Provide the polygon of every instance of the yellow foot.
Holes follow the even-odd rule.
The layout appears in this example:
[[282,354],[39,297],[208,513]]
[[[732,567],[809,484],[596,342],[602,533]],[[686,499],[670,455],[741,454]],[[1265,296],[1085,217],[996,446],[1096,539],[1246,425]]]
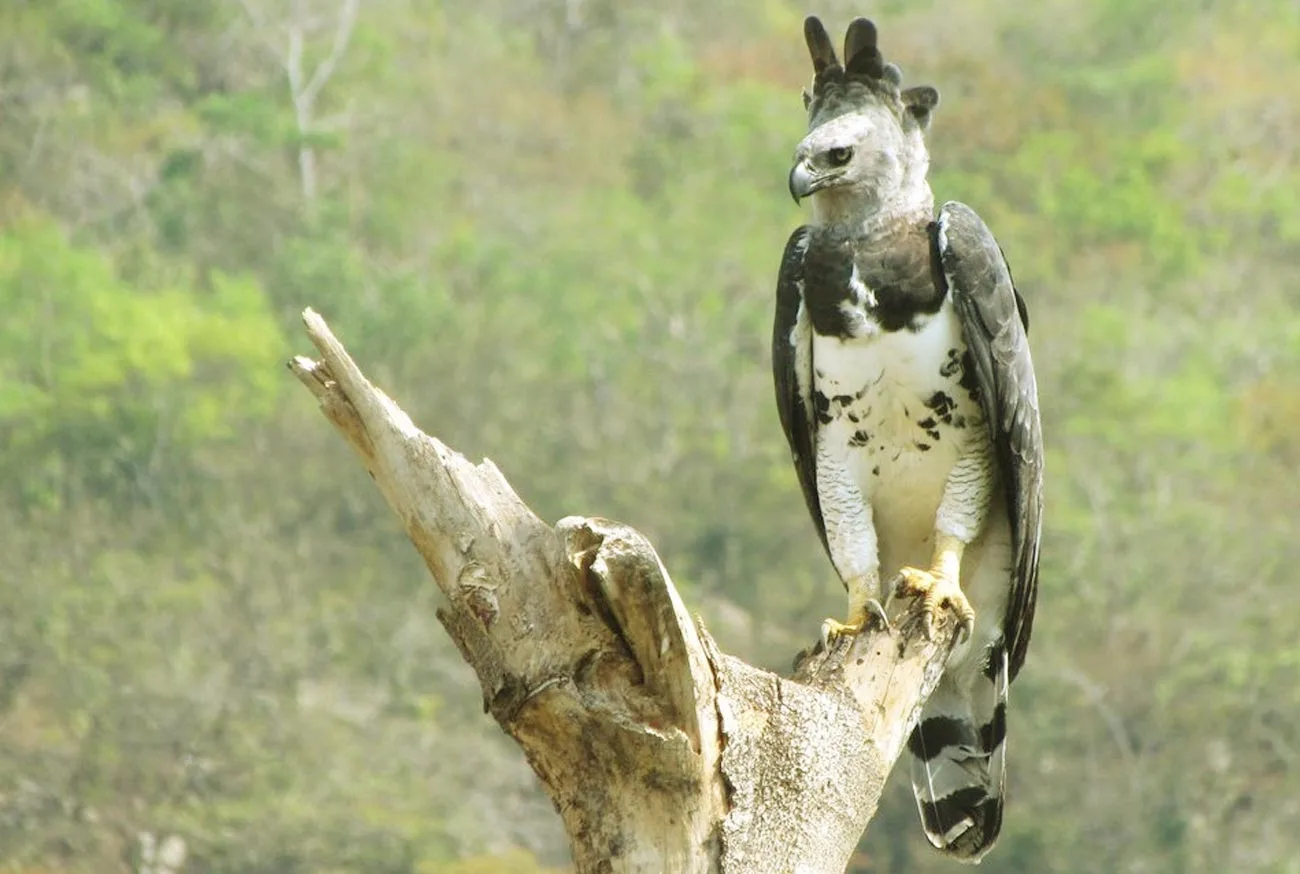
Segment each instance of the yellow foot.
[[822,623],[821,634],[823,646],[827,648],[840,638],[856,636],[873,623],[888,631],[890,625],[883,607],[877,599],[866,599],[860,609],[851,609],[848,622],[844,623],[828,618]]
[[937,569],[927,571],[909,567],[902,568],[894,593],[903,597],[918,597],[922,598],[920,616],[927,639],[932,639],[936,616],[940,610],[947,609],[953,612],[960,623],[963,641],[969,638],[974,628],[975,613],[956,579]]

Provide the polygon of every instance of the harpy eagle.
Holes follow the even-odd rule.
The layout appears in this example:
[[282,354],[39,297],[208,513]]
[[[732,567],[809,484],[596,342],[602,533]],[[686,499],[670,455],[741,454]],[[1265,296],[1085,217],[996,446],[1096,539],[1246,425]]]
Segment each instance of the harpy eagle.
[[810,131],[797,147],[788,185],[795,201],[812,200],[812,221],[792,233],[779,272],[773,351],[776,399],[802,490],[821,540],[849,595],[848,621],[827,620],[823,631],[830,639],[860,632],[873,616],[883,622],[882,581],[897,581],[897,594],[919,598],[927,629],[941,610],[953,610],[964,628],[909,743],[912,782],[925,834],[935,847],[957,858],[976,862],[993,846],[1001,825],[1005,777],[1006,700],[1009,684],[1024,663],[1035,605],[1041,523],[1043,451],[1035,378],[1027,338],[1027,313],[1000,248],[984,222],[966,205],[949,201],[935,213],[924,134],[939,97],[934,87],[901,88],[901,72],[881,58],[875,25],[860,17],[847,28],[842,66],[820,20],[809,17],[804,30],[814,69],[812,91],[804,95]]

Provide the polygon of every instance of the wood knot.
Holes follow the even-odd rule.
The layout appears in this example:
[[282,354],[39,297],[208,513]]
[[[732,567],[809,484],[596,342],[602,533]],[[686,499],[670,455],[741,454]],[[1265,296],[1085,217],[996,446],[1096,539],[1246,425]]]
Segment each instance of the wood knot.
[[457,579],[457,598],[477,619],[487,629],[493,625],[500,613],[500,607],[496,592],[496,586],[492,582],[485,568],[477,562],[470,562],[464,566]]

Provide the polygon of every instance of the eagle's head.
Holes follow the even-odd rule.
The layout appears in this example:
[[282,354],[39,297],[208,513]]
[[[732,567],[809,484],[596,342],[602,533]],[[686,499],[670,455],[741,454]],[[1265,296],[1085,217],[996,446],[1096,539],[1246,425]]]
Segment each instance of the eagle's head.
[[845,65],[841,65],[824,27],[815,16],[805,21],[805,36],[814,67],[813,90],[803,92],[809,116],[809,132],[798,145],[789,177],[789,189],[796,202],[813,195],[814,214],[823,221],[865,219],[878,212],[908,213],[933,207],[926,176],[930,158],[922,135],[940,98],[936,89],[926,86],[901,89],[902,74],[896,65],[885,63],[877,45],[877,30],[872,22],[864,18],[854,19],[845,35]]

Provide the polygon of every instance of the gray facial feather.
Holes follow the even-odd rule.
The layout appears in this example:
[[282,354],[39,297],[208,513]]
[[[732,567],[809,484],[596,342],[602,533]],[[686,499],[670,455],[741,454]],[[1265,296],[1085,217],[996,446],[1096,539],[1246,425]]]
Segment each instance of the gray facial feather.
[[[876,103],[868,103],[853,113],[842,115],[821,125],[808,134],[795,150],[796,165],[806,165],[813,176],[824,180],[813,195],[814,212],[829,216],[850,210],[860,218],[882,209],[904,213],[930,208],[932,201],[926,179],[929,157],[918,123],[900,120],[891,110]],[[837,166],[834,160],[851,150],[848,162]]]

